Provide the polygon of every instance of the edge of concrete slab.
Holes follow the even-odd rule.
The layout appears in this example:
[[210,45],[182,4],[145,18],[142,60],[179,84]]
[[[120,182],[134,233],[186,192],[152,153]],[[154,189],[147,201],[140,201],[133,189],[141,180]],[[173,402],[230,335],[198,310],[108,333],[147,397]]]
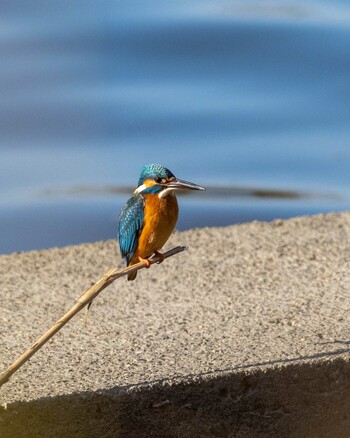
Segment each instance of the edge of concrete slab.
[[342,357],[333,360],[325,359],[265,368],[255,367],[251,370],[212,373],[201,376],[191,376],[186,379],[148,382],[128,387],[43,398],[27,402],[14,403],[0,411],[0,436],[4,438],[27,437],[163,437],[342,437],[348,437],[350,429],[350,362]]
[[[21,382],[22,392],[0,408],[0,438],[61,437],[238,437],[244,438],[263,437],[318,437],[350,437],[350,340],[330,339],[322,342],[322,350],[311,348],[302,353],[303,338],[297,350],[290,349],[290,354],[282,354],[287,345],[282,342],[274,359],[263,361],[268,352],[241,355],[240,361],[230,367],[210,366],[210,372],[196,372],[190,375],[171,376],[172,367],[164,369],[169,377],[145,381],[140,377],[134,385],[122,385],[123,379],[110,379],[111,385],[105,389],[93,384],[91,390],[81,391],[82,385],[77,374],[74,390],[52,392],[53,396],[33,399],[22,397],[33,375],[27,369],[16,382]],[[285,222],[289,228],[280,232],[282,260],[289,260],[295,244],[297,249],[291,260],[291,264],[283,265],[282,273],[290,272],[298,285],[299,258],[307,255],[312,261],[316,260],[315,273],[327,263],[331,274],[339,248],[331,245],[342,237],[342,251],[349,249],[349,234],[350,215],[346,213],[305,219],[300,218]],[[281,229],[282,222],[269,225],[256,223],[226,229],[226,237],[238,231],[234,245],[245,239],[255,241],[266,228],[265,237],[258,244],[247,248],[247,258],[234,258],[237,272],[248,264],[250,256],[258,253],[268,240],[271,232]],[[343,281],[340,289],[334,289],[339,295],[337,305],[343,303],[342,315],[332,315],[329,320],[333,323],[332,332],[341,316],[341,335],[346,336],[348,326],[343,320],[348,306],[347,282]],[[77,251],[81,257],[85,250],[92,258],[90,267],[101,254],[94,254],[92,244],[71,249],[78,272],[83,261],[75,256]],[[54,262],[62,256],[61,250],[34,254],[29,257],[42,270],[42,260],[48,257]],[[347,257],[343,256],[342,269],[329,280],[332,285],[348,270]],[[38,373],[43,362],[29,363],[35,372],[38,394],[42,394]],[[165,279],[172,278],[176,266],[167,265],[161,269]],[[104,310],[100,322],[115,310],[105,304],[98,311]],[[322,284],[328,278],[326,272],[313,289],[314,297],[319,293],[318,284]],[[251,268],[258,278],[265,266],[253,264]],[[301,240],[308,226],[312,229],[312,239]],[[274,249],[268,248],[262,258],[270,262]],[[78,333],[74,341],[85,342],[89,334]],[[44,287],[39,292],[34,308],[40,308]],[[331,240],[327,232],[344,221]],[[170,301],[165,300],[160,309],[151,307],[160,312],[174,299],[170,294]],[[229,355],[233,344],[229,342],[221,354]],[[258,329],[265,316],[264,312],[257,324],[258,342],[262,339]],[[291,346],[296,339],[297,330],[292,336],[286,335]],[[8,276],[9,293],[13,292],[12,277]],[[215,229],[202,232],[211,234],[207,239],[212,242]],[[99,368],[91,368],[89,379],[93,378]],[[278,334],[284,327],[274,325],[273,332]],[[247,330],[240,346],[246,348]],[[198,253],[192,253],[189,259],[198,261]],[[145,275],[145,284],[152,284],[153,279]],[[193,236],[193,245],[201,232],[197,230]],[[327,307],[329,303],[327,294],[321,303]],[[273,340],[265,340],[265,348],[272,346]],[[49,368],[53,374],[56,361],[52,361]],[[321,236],[327,236],[321,250]],[[9,255],[3,266],[7,267],[11,260]],[[98,333],[93,326],[91,333],[97,337]],[[232,357],[239,356],[239,350],[234,350]],[[224,356],[220,356],[217,363],[221,366]],[[133,335],[137,335],[139,327],[135,325]],[[247,357],[263,359],[250,362]],[[249,299],[257,299],[256,290]],[[194,264],[187,273],[190,279]],[[298,234],[298,242],[296,246],[294,233]],[[52,281],[48,273],[44,281]],[[65,335],[74,333],[74,326]],[[51,346],[56,352],[59,343]],[[302,293],[307,281],[300,286]],[[271,300],[276,296],[272,293],[268,295]],[[73,360],[69,354],[64,360]],[[145,376],[152,375],[147,368]],[[288,246],[284,240],[288,234]],[[73,267],[70,275],[76,275]],[[113,342],[107,335],[107,343]],[[247,348],[255,348],[253,342]],[[316,249],[323,253],[313,254]],[[103,355],[114,353],[103,351]],[[297,310],[302,309],[302,301]],[[88,275],[83,271],[82,278]],[[319,238],[319,226],[322,230]]]

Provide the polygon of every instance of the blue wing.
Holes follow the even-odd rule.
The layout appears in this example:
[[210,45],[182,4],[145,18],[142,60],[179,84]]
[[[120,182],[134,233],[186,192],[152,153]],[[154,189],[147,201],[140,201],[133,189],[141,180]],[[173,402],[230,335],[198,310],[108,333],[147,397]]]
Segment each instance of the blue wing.
[[125,259],[128,264],[135,253],[143,225],[144,217],[144,198],[139,194],[134,194],[127,202],[122,209],[119,216],[118,231],[118,238],[121,256]]

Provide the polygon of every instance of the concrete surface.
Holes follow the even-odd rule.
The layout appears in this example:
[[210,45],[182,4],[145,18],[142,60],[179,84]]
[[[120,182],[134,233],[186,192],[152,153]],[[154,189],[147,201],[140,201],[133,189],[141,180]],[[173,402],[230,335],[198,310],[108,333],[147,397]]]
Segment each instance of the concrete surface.
[[[78,315],[0,389],[0,437],[231,437],[350,437],[350,321],[350,213],[343,213],[218,228],[197,229],[174,234],[166,246],[189,245],[190,250],[140,273],[134,283],[119,279],[99,296],[92,305],[87,328],[82,323],[82,315]],[[5,369],[73,304],[76,298],[108,268],[119,262],[114,240],[58,249],[0,256],[1,295],[0,312],[0,370]]]

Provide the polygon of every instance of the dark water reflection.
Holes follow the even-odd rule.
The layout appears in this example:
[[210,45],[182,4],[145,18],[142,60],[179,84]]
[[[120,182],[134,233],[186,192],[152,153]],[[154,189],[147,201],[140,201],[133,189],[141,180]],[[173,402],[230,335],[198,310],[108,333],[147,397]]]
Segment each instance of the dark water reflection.
[[[205,192],[180,192],[176,195],[181,196],[199,197],[201,200],[210,199],[208,200],[238,198],[256,198],[279,199],[297,199],[326,198],[334,199],[334,195],[321,195],[311,194],[288,190],[263,189],[257,188],[246,188],[231,186],[207,186]],[[100,195],[102,196],[123,194],[127,195],[133,193],[134,187],[122,186],[88,187],[89,186],[77,186],[66,189],[58,190],[52,189],[43,191],[41,194],[42,197],[49,197],[53,198],[57,196],[93,196]]]

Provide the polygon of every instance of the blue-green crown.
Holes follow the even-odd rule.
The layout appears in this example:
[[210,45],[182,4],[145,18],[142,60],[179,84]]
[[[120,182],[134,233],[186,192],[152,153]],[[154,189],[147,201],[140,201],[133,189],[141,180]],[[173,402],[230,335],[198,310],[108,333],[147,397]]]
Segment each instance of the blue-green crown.
[[174,177],[173,173],[168,169],[161,165],[157,164],[150,164],[142,167],[138,183],[138,186],[141,186],[144,182],[145,180],[149,179],[153,179],[157,177],[164,179]]

